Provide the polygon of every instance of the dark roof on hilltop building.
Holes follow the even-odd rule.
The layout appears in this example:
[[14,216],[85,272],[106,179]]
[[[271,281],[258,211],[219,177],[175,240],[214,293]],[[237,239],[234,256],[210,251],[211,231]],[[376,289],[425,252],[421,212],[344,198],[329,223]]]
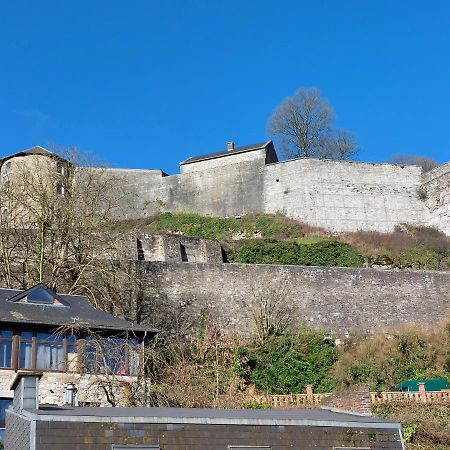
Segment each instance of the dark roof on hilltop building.
[[[181,162],[180,165],[184,165],[197,162],[228,156],[264,149],[272,150],[275,154],[276,161],[277,159],[276,154],[274,150],[272,141],[271,140],[262,142],[246,146],[238,147],[234,148],[230,150],[227,149],[194,157],[191,157]],[[274,160],[269,162],[275,162]]]
[[[40,283],[27,290],[19,290],[0,288],[0,323],[16,323],[34,325],[60,326],[72,324],[77,324],[95,330],[128,331],[142,333],[147,332],[155,334],[157,329],[137,325],[109,314],[94,307],[86,296],[57,294],[44,284]],[[43,298],[39,302],[39,296]]]
[[47,156],[51,158],[54,158],[58,160],[65,161],[65,159],[58,155],[40,146],[33,146],[33,147],[11,154],[0,159],[0,166],[9,159],[16,157],[26,156],[31,155],[38,155]]

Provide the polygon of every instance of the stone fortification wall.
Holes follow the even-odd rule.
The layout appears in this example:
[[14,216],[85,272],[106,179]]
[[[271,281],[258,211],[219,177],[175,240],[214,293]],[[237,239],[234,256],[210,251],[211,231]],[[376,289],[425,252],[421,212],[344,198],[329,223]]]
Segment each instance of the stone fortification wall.
[[443,231],[448,235],[450,235],[450,163],[438,167],[424,174],[422,187],[424,196],[426,197],[426,204],[429,209],[431,217],[429,222],[431,226],[435,227]]
[[[432,225],[450,234],[448,217],[450,205],[450,193],[448,169],[444,166],[424,180],[430,192],[429,202],[425,201],[420,194],[422,182],[421,169],[417,167],[308,159],[298,159],[266,165],[263,151],[187,164],[180,175],[166,176],[160,171],[143,171],[114,169],[114,173],[123,175],[136,194],[127,215],[150,215],[162,212],[189,211],[216,216],[237,216],[252,213],[270,213],[283,212],[289,217],[335,232],[348,232],[362,230],[391,232],[397,224]],[[442,176],[439,171],[445,172]]]
[[251,213],[260,213],[264,211],[263,198],[263,179],[262,172],[264,165],[264,158],[257,158],[233,164],[223,165],[202,171],[194,171],[165,177],[161,171],[140,171],[121,169],[113,169],[115,174],[124,177],[134,192],[134,201],[127,213],[130,216],[142,216],[168,211],[189,211],[217,216],[233,216]]
[[[180,174],[169,176],[159,170],[109,169],[113,175],[123,177],[132,192],[122,215],[129,218],[148,216],[167,211],[189,211],[221,217],[260,213],[284,212],[289,217],[335,232],[346,232],[364,230],[391,232],[397,224],[403,223],[434,226],[450,235],[450,164],[438,167],[423,176],[419,167],[310,159],[303,158],[277,163],[266,163],[277,159],[272,146],[241,153],[232,153],[213,158],[182,164]],[[34,164],[43,156],[12,157],[6,164],[12,163],[8,170],[27,161]],[[14,179],[14,170],[9,174],[2,173],[3,178]],[[3,173],[8,168],[4,164]]]
[[265,212],[270,213],[284,211],[288,216],[318,227],[322,227],[335,232],[368,230],[391,232],[398,223],[406,223],[425,226],[428,220],[428,210],[424,202],[419,199],[418,191],[421,181],[421,169],[414,166],[403,167],[386,164],[374,164],[338,161],[326,161],[314,159],[297,159],[285,162],[266,166],[264,172],[264,198]]
[[448,317],[450,310],[450,273],[434,271],[404,271],[392,270],[261,265],[143,262],[142,267],[147,271],[149,291],[152,297],[166,306],[172,305],[176,309],[185,304],[185,315],[195,322],[201,309],[207,307],[227,332],[247,333],[252,327],[251,313],[263,298],[288,306],[294,322],[303,323],[311,327],[325,329],[339,334],[373,331],[383,327],[409,323],[434,324]]

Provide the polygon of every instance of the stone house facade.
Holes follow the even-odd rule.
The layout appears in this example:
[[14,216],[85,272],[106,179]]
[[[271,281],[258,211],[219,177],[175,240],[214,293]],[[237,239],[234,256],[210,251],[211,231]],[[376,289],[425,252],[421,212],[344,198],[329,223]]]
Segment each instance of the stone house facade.
[[107,391],[103,388],[109,383],[117,387],[117,397],[119,401],[122,394],[119,387],[136,382],[145,341],[155,335],[156,330],[148,327],[141,327],[94,308],[86,297],[57,294],[42,283],[27,290],[0,289],[0,436],[5,427],[4,409],[11,402],[13,395],[10,386],[17,372],[21,370],[30,371],[39,370],[43,373],[39,395],[39,401],[46,404],[64,405],[65,385],[74,383],[79,391],[78,401],[80,405],[108,405]]

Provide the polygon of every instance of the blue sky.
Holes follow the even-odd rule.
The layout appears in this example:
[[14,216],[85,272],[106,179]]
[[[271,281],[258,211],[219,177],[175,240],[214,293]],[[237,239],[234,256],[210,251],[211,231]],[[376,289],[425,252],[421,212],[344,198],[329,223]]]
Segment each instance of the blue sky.
[[26,1],[2,2],[0,13],[0,156],[34,145],[78,146],[93,153],[113,167],[159,168],[176,174],[178,162],[190,156],[222,149],[230,139],[243,146],[267,139],[266,123],[275,106],[301,86],[318,87],[337,111],[337,126],[356,132],[362,149],[357,159],[368,161],[384,161],[396,153],[425,154],[441,162],[450,160],[450,3],[443,1],[341,1],[163,0]]

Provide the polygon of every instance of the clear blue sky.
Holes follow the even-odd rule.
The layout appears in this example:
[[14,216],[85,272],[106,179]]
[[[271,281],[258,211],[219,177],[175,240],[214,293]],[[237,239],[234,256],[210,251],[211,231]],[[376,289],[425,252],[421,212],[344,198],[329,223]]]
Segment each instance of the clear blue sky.
[[222,149],[228,140],[244,145],[265,140],[267,120],[276,104],[302,86],[317,86],[334,106],[338,116],[337,125],[355,132],[363,149],[358,158],[367,161],[383,161],[393,154],[403,152],[425,154],[442,162],[450,159],[450,3],[446,1],[340,1],[166,0],[118,1],[114,0],[32,1],[2,1],[0,13],[0,156],[34,145],[59,144],[89,150],[114,167],[159,168],[176,174],[178,162],[189,156]]

